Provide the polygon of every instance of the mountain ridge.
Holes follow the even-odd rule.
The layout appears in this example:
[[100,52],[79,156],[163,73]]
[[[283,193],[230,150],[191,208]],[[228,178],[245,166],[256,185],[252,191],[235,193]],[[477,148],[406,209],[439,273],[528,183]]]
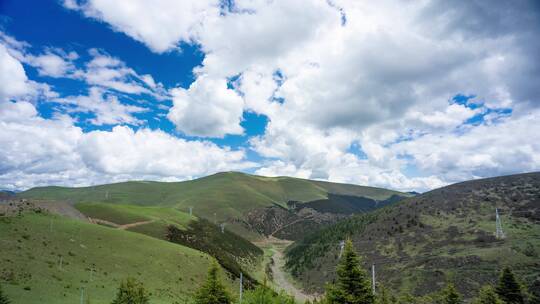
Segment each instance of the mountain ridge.
[[216,223],[229,223],[234,231],[249,238],[257,238],[244,221],[246,214],[252,211],[275,206],[279,206],[288,211],[291,207],[288,203],[292,201],[302,204],[312,201],[328,199],[329,194],[345,194],[380,201],[387,199],[393,196],[406,197],[411,195],[388,189],[347,184],[325,182],[289,177],[266,177],[237,172],[222,172],[198,179],[180,182],[133,181],[86,187],[64,187],[54,186],[33,188],[18,194],[17,197],[24,198],[56,200],[74,203],[99,203],[168,206],[187,212],[192,207],[195,215]]

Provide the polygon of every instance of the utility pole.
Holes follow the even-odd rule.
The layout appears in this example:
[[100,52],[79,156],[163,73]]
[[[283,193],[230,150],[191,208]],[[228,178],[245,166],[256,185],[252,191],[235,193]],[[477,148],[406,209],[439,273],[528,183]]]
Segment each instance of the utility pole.
[[375,264],[372,264],[372,290],[373,294],[376,294],[376,289],[375,272]]
[[243,294],[243,274],[241,271],[240,275],[240,279],[239,296],[239,300],[240,304],[242,302]]
[[342,240],[340,243],[340,249],[339,258],[341,258],[344,248],[345,244],[345,241]]
[[496,208],[496,238],[499,239],[503,239],[505,236],[502,227],[502,225],[500,217],[498,210],[498,208]]
[[84,304],[84,287],[81,287],[81,291],[80,304]]

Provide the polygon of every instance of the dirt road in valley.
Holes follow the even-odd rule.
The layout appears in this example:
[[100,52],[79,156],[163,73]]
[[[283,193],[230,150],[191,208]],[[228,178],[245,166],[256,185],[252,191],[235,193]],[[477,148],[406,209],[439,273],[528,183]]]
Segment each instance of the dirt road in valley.
[[277,291],[283,290],[288,294],[294,296],[296,300],[301,303],[307,300],[313,301],[315,299],[315,295],[308,294],[299,288],[296,287],[291,281],[290,275],[284,270],[285,262],[284,251],[287,246],[293,242],[278,239],[270,236],[268,239],[257,244],[259,246],[269,248],[273,253],[272,258],[274,262],[271,266],[273,281]]

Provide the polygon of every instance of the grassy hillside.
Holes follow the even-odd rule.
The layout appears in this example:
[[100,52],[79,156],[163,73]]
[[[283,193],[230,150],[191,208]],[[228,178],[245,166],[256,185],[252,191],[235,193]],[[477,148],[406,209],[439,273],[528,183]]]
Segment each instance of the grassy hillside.
[[277,205],[286,208],[289,201],[307,202],[326,199],[331,194],[340,194],[352,196],[360,196],[377,200],[386,200],[394,195],[405,196],[411,195],[390,190],[352,185],[323,182],[287,177],[265,177],[233,172],[215,174],[210,176],[190,181],[169,183],[159,182],[129,182],[81,188],[49,187],[34,188],[17,195],[23,198],[29,198],[67,201],[75,203],[104,203],[149,206],[169,206],[187,212],[190,206],[194,207],[193,211],[195,215],[212,221],[233,223],[230,228],[243,236],[254,237],[240,225],[235,224],[237,219],[242,219],[251,210]]
[[89,187],[74,188],[58,187],[38,187],[18,194],[19,197],[69,201],[76,202],[100,202],[142,205],[166,205],[173,206],[187,210],[190,206],[194,207],[195,214],[211,217],[217,212],[218,220],[225,216],[241,216],[243,211],[258,207],[270,206],[274,204],[285,206],[289,200],[304,202],[327,198],[329,193],[363,196],[379,200],[387,199],[395,194],[404,195],[403,193],[377,188],[322,182],[286,177],[264,177],[234,172],[221,173],[190,181],[169,183],[161,182],[129,182]]
[[[423,294],[436,290],[449,281],[454,282],[460,291],[468,295],[478,290],[481,285],[496,279],[498,270],[505,265],[511,265],[526,284],[531,284],[540,277],[540,267],[538,263],[540,256],[540,172],[465,182],[438,189],[367,214],[362,214],[321,230],[295,243],[287,252],[289,270],[310,290],[320,290],[326,281],[331,281],[335,277],[334,269],[338,259],[340,241],[348,237],[352,239],[358,251],[365,256],[366,267],[375,264],[379,281],[395,290]],[[495,238],[495,208],[499,208],[506,238],[502,239]]]
[[[263,254],[262,250],[250,242],[226,229],[222,232],[218,226],[204,219],[200,219],[170,207],[141,206],[98,203],[79,203],[74,206],[93,221],[99,224],[140,233],[160,239],[176,243],[205,252],[216,258],[225,269],[238,278],[243,268],[252,268],[254,264],[258,263]],[[250,279],[248,274],[245,279]]]
[[[92,303],[110,303],[121,280],[131,276],[142,281],[152,294],[152,303],[164,303],[183,302],[190,299],[195,289],[205,278],[207,268],[212,259],[206,254],[189,248],[136,233],[87,223],[58,216],[44,214],[27,213],[19,217],[0,218],[0,279],[5,291],[14,303],[78,303],[82,287]],[[229,279],[222,275],[231,290],[236,290]]]
[[[74,207],[88,217],[95,219],[99,219],[119,225],[134,225],[133,229],[138,226],[137,223],[141,223],[141,226],[153,223],[165,227],[172,224],[184,228],[192,221],[197,220],[197,218],[188,214],[169,207],[149,206],[142,206],[115,204],[96,203],[78,203]],[[127,227],[128,230],[132,228]]]

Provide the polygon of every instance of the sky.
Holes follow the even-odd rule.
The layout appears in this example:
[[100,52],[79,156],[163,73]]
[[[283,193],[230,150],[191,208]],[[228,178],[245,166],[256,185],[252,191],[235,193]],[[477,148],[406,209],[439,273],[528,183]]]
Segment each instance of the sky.
[[238,171],[267,176],[292,176],[421,192],[464,180],[540,170],[540,4],[536,1],[502,1],[392,0],[370,1],[344,0],[191,0],[119,1],[97,0],[0,0],[0,189],[21,190],[44,185],[83,186],[130,180],[182,181],[224,171]]

